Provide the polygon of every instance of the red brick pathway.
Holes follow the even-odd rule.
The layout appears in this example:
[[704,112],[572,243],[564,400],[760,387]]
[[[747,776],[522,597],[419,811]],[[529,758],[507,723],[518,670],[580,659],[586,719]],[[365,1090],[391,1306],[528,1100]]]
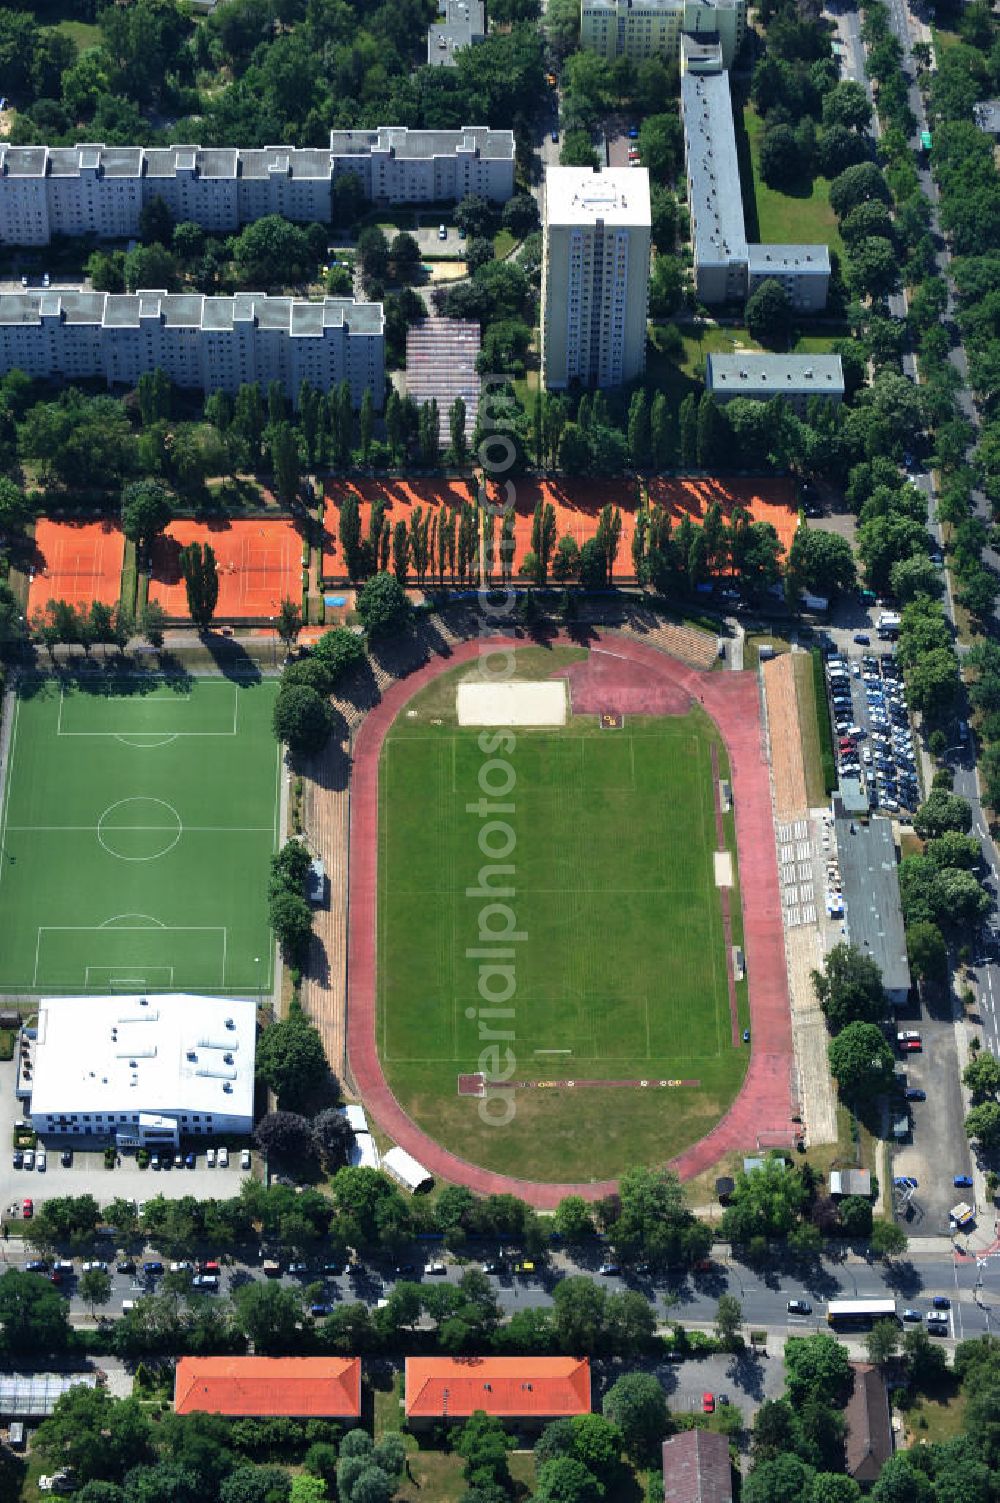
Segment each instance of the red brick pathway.
[[[600,680],[601,709],[635,712],[640,693],[664,704],[679,693],[700,701],[718,725],[729,752],[744,912],[744,939],[752,1029],[752,1053],[745,1083],[731,1108],[711,1132],[670,1163],[684,1180],[707,1169],[728,1151],[753,1148],[763,1141],[791,1141],[794,1135],[791,1089],[792,1045],[769,776],[763,748],[756,675],[748,673],[708,673],[693,669],[629,637],[603,633],[593,638],[594,673]],[[358,1091],[382,1130],[413,1155],[435,1175],[482,1193],[513,1193],[538,1209],[552,1209],[566,1194],[577,1193],[592,1202],[614,1191],[615,1182],[539,1183],[501,1174],[470,1164],[441,1146],[410,1119],[395,1099],[382,1072],[376,1046],[376,951],[379,757],[384,737],[402,707],[435,676],[477,656],[482,644],[474,641],[457,644],[447,657],[434,659],[409,677],[392,683],[379,704],[366,716],[356,738],[351,797],[347,1045],[351,1072]],[[493,638],[489,648],[524,647],[524,641]]]

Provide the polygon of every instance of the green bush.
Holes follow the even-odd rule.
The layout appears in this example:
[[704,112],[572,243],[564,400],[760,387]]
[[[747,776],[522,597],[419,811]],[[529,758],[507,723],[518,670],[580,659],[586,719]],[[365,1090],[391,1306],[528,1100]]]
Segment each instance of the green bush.
[[819,648],[811,648],[816,717],[820,747],[821,765],[826,793],[831,793],[837,783],[836,763],[834,753],[832,731],[826,687],[823,658]]
[[13,1059],[16,1040],[16,1033],[12,1030],[0,1030],[0,1060],[7,1061]]

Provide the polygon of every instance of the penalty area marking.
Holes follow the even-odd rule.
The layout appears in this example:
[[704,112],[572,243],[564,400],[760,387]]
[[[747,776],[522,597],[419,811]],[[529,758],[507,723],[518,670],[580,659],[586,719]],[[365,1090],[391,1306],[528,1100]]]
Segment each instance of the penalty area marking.
[[[44,936],[48,934],[86,934],[98,936],[98,944],[109,936],[124,933],[153,933],[160,937],[168,935],[176,936],[214,934],[222,937],[218,957],[220,965],[219,989],[224,991],[228,951],[228,926],[166,925],[157,921],[139,924],[123,924],[116,918],[99,925],[46,925],[38,927],[32,990],[37,990]],[[116,970],[121,960],[103,964],[95,960],[89,963],[83,961],[82,968],[86,977],[90,971],[103,969],[109,972]],[[173,966],[163,963],[146,969],[169,970],[173,977]],[[60,966],[62,972],[66,967]]]
[[[81,730],[63,729],[63,710],[66,698],[65,688],[61,686],[57,719],[56,737],[99,737],[115,739],[127,745],[134,745],[128,738],[135,736],[162,737],[167,738],[161,745],[178,738],[235,737],[238,733],[239,697],[236,684],[232,684],[233,702],[232,728],[221,730],[193,730],[175,729],[159,731],[153,730],[148,731],[121,729]],[[175,697],[169,703],[176,705],[190,706],[191,698]],[[142,743],[135,748],[143,750],[148,743]],[[118,696],[119,699],[128,699],[132,696]]]

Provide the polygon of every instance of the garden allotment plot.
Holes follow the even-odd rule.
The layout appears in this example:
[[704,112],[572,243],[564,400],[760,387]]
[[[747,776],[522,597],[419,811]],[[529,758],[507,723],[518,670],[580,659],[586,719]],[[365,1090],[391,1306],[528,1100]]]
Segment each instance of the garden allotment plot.
[[271,987],[271,948],[265,909],[267,863],[276,845],[280,754],[270,729],[275,683],[149,676],[94,683],[33,678],[22,686],[14,711],[0,845],[0,991],[91,992],[176,990],[249,993]]

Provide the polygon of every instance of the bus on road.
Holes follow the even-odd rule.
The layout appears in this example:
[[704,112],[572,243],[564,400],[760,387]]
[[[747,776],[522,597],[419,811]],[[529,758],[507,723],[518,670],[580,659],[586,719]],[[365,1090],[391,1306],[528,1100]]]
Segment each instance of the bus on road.
[[886,1319],[893,1320],[897,1319],[896,1301],[892,1299],[858,1299],[854,1300],[834,1300],[829,1302],[827,1315],[828,1323],[836,1329],[855,1328],[870,1328],[876,1321]]

